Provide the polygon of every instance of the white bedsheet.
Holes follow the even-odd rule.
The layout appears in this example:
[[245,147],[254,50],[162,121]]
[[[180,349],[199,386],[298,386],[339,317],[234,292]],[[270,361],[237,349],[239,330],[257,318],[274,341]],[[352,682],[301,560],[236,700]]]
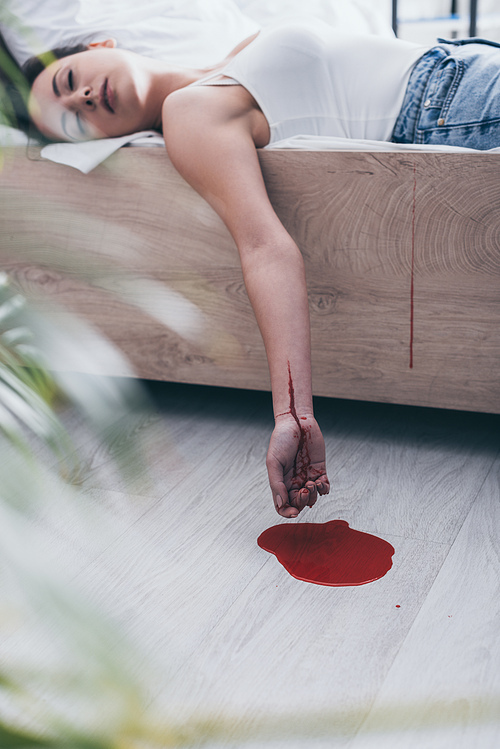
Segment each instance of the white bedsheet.
[[[60,143],[47,146],[42,150],[41,155],[49,160],[76,168],[84,173],[88,173],[121,147],[127,145],[147,147],[164,146],[163,138],[159,134],[152,131],[117,138],[79,144]],[[284,149],[311,150],[387,151],[422,151],[445,152],[500,153],[500,147],[484,151],[460,147],[405,144],[367,140],[360,140],[303,135],[280,141],[266,148],[266,150]]]
[[254,20],[242,13],[232,0],[119,0],[43,0],[0,0],[0,30],[14,58],[22,65],[31,55],[64,45],[116,37],[120,46],[159,59],[165,59],[181,65],[206,66],[218,61],[243,39],[255,32],[260,27]]
[[142,54],[183,64],[202,67],[218,62],[240,42],[264,25],[295,16],[307,14],[318,17],[338,28],[361,33],[392,35],[389,20],[370,7],[370,0],[308,0],[306,5],[303,0],[140,0],[0,0],[0,30],[14,58],[21,64],[30,56],[64,44],[101,38],[105,35],[114,35],[122,46]]
[[366,140],[359,140],[330,137],[300,135],[273,144],[272,149],[286,149],[291,148],[305,150],[335,150],[358,151],[414,151],[458,153],[464,152],[485,154],[500,153],[500,147],[487,150],[482,150],[453,146],[449,146],[414,144],[401,144],[389,142]]
[[[69,42],[102,38],[106,35],[115,35],[121,45],[140,53],[182,64],[205,66],[221,59],[243,39],[269,23],[304,14],[304,0],[141,0],[62,0],[2,0],[0,11],[0,30],[13,55],[21,64],[32,54]],[[150,132],[77,144],[62,143],[49,145],[42,149],[43,157],[88,173],[123,145],[163,146],[163,139],[157,133]],[[308,0],[307,12],[345,31],[392,36],[389,20],[374,10],[370,0]],[[299,136],[276,144],[272,147],[314,150],[377,150],[381,151],[412,150],[469,151],[473,149],[410,146],[378,142]],[[0,145],[18,143],[25,137],[20,134],[16,136],[7,128],[0,127]]]

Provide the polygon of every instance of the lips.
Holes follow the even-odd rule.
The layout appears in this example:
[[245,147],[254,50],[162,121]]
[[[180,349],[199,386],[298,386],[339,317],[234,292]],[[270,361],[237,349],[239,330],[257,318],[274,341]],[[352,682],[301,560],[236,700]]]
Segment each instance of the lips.
[[99,96],[99,100],[102,106],[108,111],[113,114],[115,113],[115,108],[114,95],[112,90],[108,83],[107,77],[100,88]]

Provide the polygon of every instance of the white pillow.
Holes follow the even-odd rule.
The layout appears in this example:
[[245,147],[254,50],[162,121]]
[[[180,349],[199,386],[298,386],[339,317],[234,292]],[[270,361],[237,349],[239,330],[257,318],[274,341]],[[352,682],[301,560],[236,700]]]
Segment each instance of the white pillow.
[[251,0],[233,0],[242,12],[263,26],[270,23],[294,17],[309,15],[319,18],[337,29],[350,33],[373,34],[384,36],[394,36],[391,21],[390,4],[385,4],[383,13],[380,3],[373,0],[306,0]]
[[12,146],[27,145],[29,142],[29,138],[21,131],[0,123],[0,147],[5,146]]
[[205,66],[219,61],[241,41],[259,29],[259,25],[241,12],[231,0],[107,0],[3,0],[0,12],[0,30],[14,58],[21,64],[32,55],[63,45],[115,36],[121,46],[136,52],[160,59],[165,59],[182,65]]

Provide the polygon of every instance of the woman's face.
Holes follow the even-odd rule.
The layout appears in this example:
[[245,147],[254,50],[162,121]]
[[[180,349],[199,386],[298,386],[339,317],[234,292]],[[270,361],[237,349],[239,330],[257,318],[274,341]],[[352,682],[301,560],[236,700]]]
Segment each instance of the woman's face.
[[139,63],[141,57],[117,48],[114,39],[90,45],[89,50],[66,57],[52,63],[38,75],[33,84],[30,99],[30,113],[34,123],[42,133],[52,139],[76,141],[123,135],[154,127],[155,119],[148,104],[148,90],[146,77]]

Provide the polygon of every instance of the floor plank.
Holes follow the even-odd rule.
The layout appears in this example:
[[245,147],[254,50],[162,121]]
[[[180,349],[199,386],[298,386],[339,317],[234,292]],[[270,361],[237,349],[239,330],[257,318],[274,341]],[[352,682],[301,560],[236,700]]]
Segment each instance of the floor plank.
[[[448,543],[453,541],[479,492],[497,451],[498,441],[494,439],[494,421],[476,414],[472,417],[462,413],[449,413],[424,409],[391,409],[375,427],[373,432],[360,435],[364,447],[345,463],[335,477],[335,503],[341,516],[347,520],[356,515],[359,503],[366,505],[366,521],[370,528],[359,528],[383,535],[396,533],[411,538]],[[367,421],[374,420],[379,409],[372,404]],[[321,504],[318,509],[321,517]]]
[[[218,713],[265,714],[274,711],[294,715],[299,710],[310,730],[320,711],[344,717],[344,724],[361,715],[374,698],[383,675],[397,653],[448,551],[447,545],[387,537],[395,545],[398,562],[385,578],[372,585],[338,589],[304,583],[291,578],[273,557],[264,556],[262,567],[228,609],[215,628],[210,631],[178,673],[166,696],[165,703],[179,702],[200,709],[209,705]],[[427,560],[426,568],[406,591],[406,580],[424,555]]]
[[386,679],[373,708],[349,749],[359,749],[367,747],[428,747],[432,749],[469,749],[472,745],[487,749],[498,747],[500,740],[500,561],[500,460],[496,460],[451,550]]
[[[473,664],[485,663],[476,678],[482,689],[488,687],[489,660],[498,658],[491,634],[497,613],[496,601],[484,616],[484,630],[473,616],[460,636],[452,634],[456,616],[463,619],[462,599],[474,601],[477,570],[467,555],[476,555],[480,539],[491,539],[480,550],[498,561],[493,530],[499,518],[491,516],[488,534],[483,528],[486,516],[477,509],[493,496],[498,467],[498,416],[317,399],[317,414],[324,431],[333,492],[299,517],[299,522],[322,522],[340,516],[355,528],[383,536],[396,548],[393,567],[383,579],[362,587],[338,589],[312,585],[292,579],[276,560],[257,546],[256,539],[265,528],[281,522],[272,505],[265,469],[265,455],[272,425],[269,394],[151,383],[147,387],[153,402],[153,411],[140,413],[127,428],[141,436],[148,463],[133,492],[115,473],[109,451],[103,449],[75,416],[69,417],[84,465],[76,483],[82,508],[60,512],[57,507],[41,509],[34,521],[57,565],[65,567],[75,587],[108,613],[145,656],[141,663],[130,656],[130,665],[145,684],[152,712],[162,718],[199,720],[209,713],[214,747],[289,749],[319,749],[373,741],[399,736],[421,738],[421,726],[398,724],[391,707],[414,702],[410,686],[416,664],[404,654],[431,649],[434,662],[442,651],[443,689],[456,681],[455,672],[444,667],[474,642]],[[2,631],[1,652],[23,647],[22,627]],[[125,430],[117,426],[113,450],[125,453]],[[499,570],[493,565],[484,594],[492,598]],[[451,639],[436,634],[446,613],[445,631]],[[455,737],[449,719],[444,729],[445,738]],[[467,691],[471,716],[479,710]],[[447,588],[457,586],[456,600]]]

